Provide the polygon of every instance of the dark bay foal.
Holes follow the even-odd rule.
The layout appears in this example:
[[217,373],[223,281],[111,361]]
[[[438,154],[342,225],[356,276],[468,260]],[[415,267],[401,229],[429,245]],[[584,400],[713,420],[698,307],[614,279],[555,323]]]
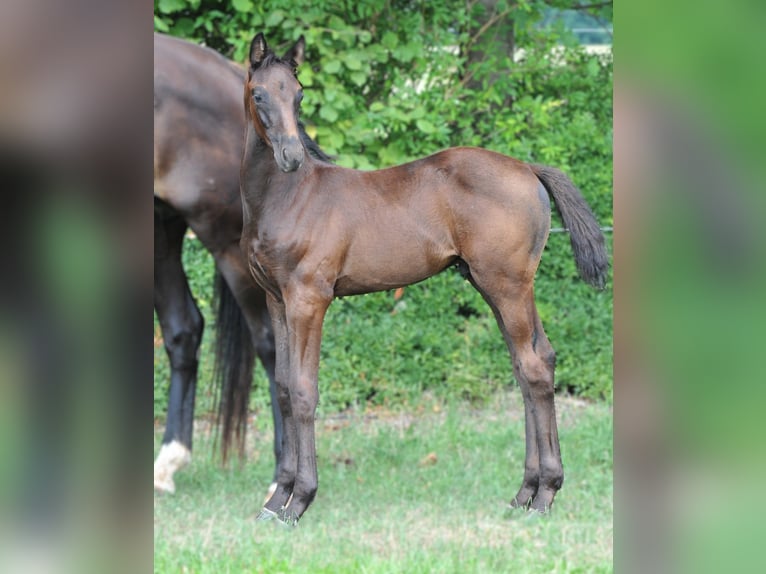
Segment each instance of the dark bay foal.
[[[245,118],[242,112],[241,93],[245,70],[212,50],[172,37],[154,34],[154,300],[170,365],[170,383],[166,429],[154,469],[154,489],[161,492],[175,492],[174,473],[191,460],[198,356],[203,330],[203,317],[191,291],[181,255],[185,232],[190,228],[216,260],[219,299],[216,327],[216,373],[222,389],[220,418],[223,426],[222,443],[224,455],[235,438],[242,451],[255,355],[264,366],[274,396],[275,345],[264,291],[253,281],[239,247],[242,225],[242,211],[239,188],[239,167],[242,155]],[[272,399],[275,460],[280,457],[282,422],[276,400]],[[326,158],[302,129],[300,134],[311,153]]]
[[453,148],[401,166],[369,172],[346,169],[308,156],[298,133],[298,115],[302,94],[295,68],[303,61],[304,45],[302,37],[283,60],[270,51],[261,33],[252,41],[244,99],[247,121],[241,176],[244,224],[241,244],[254,279],[265,289],[276,341],[276,374],[278,399],[283,418],[283,453],[277,472],[277,490],[259,516],[294,524],[311,504],[318,486],[314,430],[314,419],[318,396],[317,379],[323,319],[333,297],[385,290],[415,283],[456,265],[491,306],[512,358],[513,370],[524,398],[526,421],[526,456],[523,483],[510,504],[545,512],[564,481],[554,407],[554,352],[544,331],[534,303],[533,281],[550,228],[550,193],[570,231],[577,266],[585,281],[603,287],[608,264],[603,236],[591,211],[571,181],[557,169],[523,162],[485,149]]

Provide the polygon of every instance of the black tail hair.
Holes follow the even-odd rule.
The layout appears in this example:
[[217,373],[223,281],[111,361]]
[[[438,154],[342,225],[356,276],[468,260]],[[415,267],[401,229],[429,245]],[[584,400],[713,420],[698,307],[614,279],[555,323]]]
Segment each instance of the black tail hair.
[[255,354],[250,331],[244,316],[230,288],[219,271],[216,269],[215,284],[215,296],[217,303],[216,333],[214,379],[220,391],[218,402],[218,424],[221,429],[222,460],[226,463],[232,443],[235,438],[240,459],[244,454],[249,398],[252,382]]
[[537,164],[529,164],[533,171],[552,197],[565,226],[569,230],[575,261],[579,272],[584,281],[602,290],[605,285],[609,263],[603,234],[595,217],[580,192],[563,172],[555,168]]

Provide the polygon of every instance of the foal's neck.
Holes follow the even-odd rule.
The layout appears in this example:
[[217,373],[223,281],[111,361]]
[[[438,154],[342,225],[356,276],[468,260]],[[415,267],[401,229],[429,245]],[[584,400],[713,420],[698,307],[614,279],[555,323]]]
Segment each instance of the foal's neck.
[[299,180],[305,175],[305,170],[310,168],[312,158],[304,145],[304,163],[297,171],[285,173],[279,167],[274,157],[274,151],[257,133],[252,126],[248,126],[246,137],[244,154],[241,173],[243,198],[249,205],[254,216],[258,217],[269,204],[291,202]]

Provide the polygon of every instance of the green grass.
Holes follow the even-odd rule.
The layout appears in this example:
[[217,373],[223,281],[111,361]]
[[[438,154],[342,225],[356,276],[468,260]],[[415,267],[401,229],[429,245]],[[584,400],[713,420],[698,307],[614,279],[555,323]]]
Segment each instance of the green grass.
[[[375,411],[325,415],[316,422],[320,488],[315,501],[295,530],[286,530],[273,523],[254,522],[273,471],[269,421],[256,421],[248,443],[248,463],[223,469],[212,458],[211,434],[200,429],[196,436],[195,459],[190,467],[176,475],[177,494],[155,497],[155,572],[223,573],[232,572],[383,573],[456,572],[612,572],[612,411],[608,405],[567,398],[558,398],[560,437],[566,477],[551,514],[542,516],[505,508],[520,482],[524,465],[523,410],[519,392],[500,393],[479,410],[466,403],[443,405],[427,398],[410,412]],[[161,436],[155,432],[156,449]]]

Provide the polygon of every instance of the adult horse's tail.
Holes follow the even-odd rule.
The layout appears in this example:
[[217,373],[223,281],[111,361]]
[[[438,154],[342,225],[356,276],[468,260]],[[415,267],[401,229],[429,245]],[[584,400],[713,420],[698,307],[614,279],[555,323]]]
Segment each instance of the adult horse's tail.
[[558,169],[537,164],[529,164],[532,170],[552,197],[565,226],[568,230],[576,264],[581,277],[590,284],[600,289],[605,285],[608,266],[608,259],[603,234],[595,217],[579,191],[565,174]]
[[235,438],[240,457],[244,455],[244,450],[249,397],[251,388],[255,353],[250,331],[244,316],[228,285],[220,273],[216,269],[215,294],[218,303],[216,332],[214,379],[220,390],[220,397],[218,401],[218,423],[221,428],[222,461],[226,462],[233,439]]

